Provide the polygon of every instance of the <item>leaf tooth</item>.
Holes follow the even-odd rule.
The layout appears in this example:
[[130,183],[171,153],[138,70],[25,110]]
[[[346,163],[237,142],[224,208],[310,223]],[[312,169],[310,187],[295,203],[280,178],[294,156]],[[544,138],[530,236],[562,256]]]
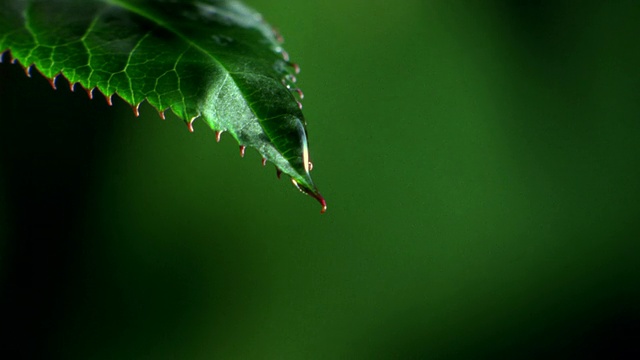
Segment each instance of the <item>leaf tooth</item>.
[[288,52],[283,49],[281,49],[280,53],[284,61],[287,62],[290,60],[290,56],[289,56]]
[[159,117],[163,120],[166,120],[165,114],[165,110],[158,110]]
[[304,95],[303,91],[299,88],[295,88],[297,89],[293,89],[298,95],[300,100],[303,100],[304,99]]
[[70,81],[69,83],[70,91],[73,92],[75,91],[75,85],[78,83],[72,82]]
[[276,174],[278,179],[281,179],[282,171],[280,168],[276,167]]
[[95,88],[91,88],[89,89],[85,89],[86,93],[87,92],[89,99],[93,99],[93,92]]
[[59,74],[56,74],[52,77],[47,79],[53,90],[57,90],[56,81],[58,77],[61,74],[57,73]]
[[216,142],[218,142],[219,143],[221,139],[221,136],[223,131],[217,130],[219,131],[214,132],[216,133]]
[[240,156],[244,158],[245,154],[246,146],[242,145],[241,144],[239,148],[240,152]]
[[284,44],[284,38],[281,34],[277,28],[273,27],[272,28],[272,32],[276,39],[278,43],[282,44],[283,42]]
[[139,107],[141,103],[141,102],[138,103],[134,105],[131,105],[131,107],[133,111],[135,116],[138,117],[140,116]]
[[295,75],[291,74],[287,74],[285,77],[285,79],[293,83],[296,83],[297,81],[297,79]]
[[24,70],[27,77],[31,78],[31,69],[33,65],[30,65],[25,67],[24,66]]
[[187,124],[189,130],[192,134],[194,131],[193,124],[196,119],[202,115],[200,114],[198,114],[190,119]]
[[267,160],[264,156],[262,159],[262,165],[263,167],[266,166]]
[[297,100],[296,101],[300,110],[302,110],[303,106],[301,102]]
[[299,74],[301,71],[301,70],[300,66],[296,63],[289,63],[290,65],[293,69],[295,73],[295,74]]

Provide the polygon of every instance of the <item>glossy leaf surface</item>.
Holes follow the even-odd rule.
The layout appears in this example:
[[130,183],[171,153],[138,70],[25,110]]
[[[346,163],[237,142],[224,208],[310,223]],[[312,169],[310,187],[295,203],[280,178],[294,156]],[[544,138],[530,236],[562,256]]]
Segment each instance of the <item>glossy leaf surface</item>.
[[235,0],[1,0],[0,5],[0,53],[6,52],[0,59],[20,62],[29,74],[32,66],[49,79],[55,89],[57,76],[64,76],[74,88],[77,83],[86,89],[91,97],[98,90],[111,102],[115,94],[133,106],[136,113],[141,102],[146,100],[159,111],[161,118],[168,108],[186,122],[192,132],[194,120],[202,120],[219,135],[228,131],[239,143],[243,154],[245,147],[253,148],[285,174],[304,192],[318,199],[325,209],[326,205],[310,177],[306,125],[295,85],[295,76],[299,70],[280,45],[279,35],[253,10]]

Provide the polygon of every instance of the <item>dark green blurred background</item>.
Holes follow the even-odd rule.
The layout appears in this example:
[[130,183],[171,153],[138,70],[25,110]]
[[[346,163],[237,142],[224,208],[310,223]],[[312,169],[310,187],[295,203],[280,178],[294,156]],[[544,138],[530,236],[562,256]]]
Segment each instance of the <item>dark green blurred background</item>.
[[0,64],[0,303],[3,349],[18,348],[26,358],[99,359],[267,359],[476,358],[621,358],[626,354],[640,355],[640,190],[640,20],[640,1],[343,1],[246,0],[282,31],[293,60],[300,63],[315,180],[328,201],[330,210],[321,217],[317,203],[295,190],[287,180],[278,181],[272,168],[263,169],[254,150],[242,160],[230,136],[217,145],[212,132],[197,122],[194,135],[173,115],[163,122],[148,104],[138,119],[121,100],[111,108],[100,98],[90,101],[82,91],[70,93],[63,80],[55,93],[39,74],[28,80],[18,65]]

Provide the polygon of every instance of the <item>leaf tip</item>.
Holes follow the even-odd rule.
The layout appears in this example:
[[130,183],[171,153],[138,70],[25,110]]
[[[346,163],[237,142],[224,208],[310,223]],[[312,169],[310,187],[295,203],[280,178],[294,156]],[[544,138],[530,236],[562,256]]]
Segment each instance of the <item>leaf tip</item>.
[[246,149],[246,146],[242,145],[241,144],[239,148],[240,154],[240,155],[243,159],[244,158]]
[[322,195],[315,188],[313,189],[307,187],[299,184],[295,179],[291,178],[291,181],[296,188],[297,188],[302,192],[316,199],[320,204],[322,208],[321,209],[321,214],[325,213],[327,209],[327,205],[326,201]]

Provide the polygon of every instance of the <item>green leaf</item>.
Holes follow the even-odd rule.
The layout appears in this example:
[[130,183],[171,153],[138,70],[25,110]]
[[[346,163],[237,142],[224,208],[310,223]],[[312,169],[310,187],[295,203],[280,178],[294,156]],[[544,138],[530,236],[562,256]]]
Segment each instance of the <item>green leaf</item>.
[[55,89],[57,76],[64,76],[73,87],[79,83],[92,96],[95,91],[101,92],[110,104],[114,93],[131,104],[137,114],[139,104],[146,100],[157,109],[163,119],[165,110],[169,109],[186,122],[191,130],[196,119],[204,121],[218,136],[223,132],[229,132],[239,143],[243,155],[245,147],[254,148],[267,160],[275,164],[278,169],[288,175],[299,189],[319,200],[325,211],[326,204],[310,177],[306,125],[297,96],[302,96],[294,82],[300,67],[290,62],[277,33],[262,19],[261,15],[235,0],[0,0],[0,54],[10,51],[3,56],[23,65],[29,75],[32,66],[44,75]]

